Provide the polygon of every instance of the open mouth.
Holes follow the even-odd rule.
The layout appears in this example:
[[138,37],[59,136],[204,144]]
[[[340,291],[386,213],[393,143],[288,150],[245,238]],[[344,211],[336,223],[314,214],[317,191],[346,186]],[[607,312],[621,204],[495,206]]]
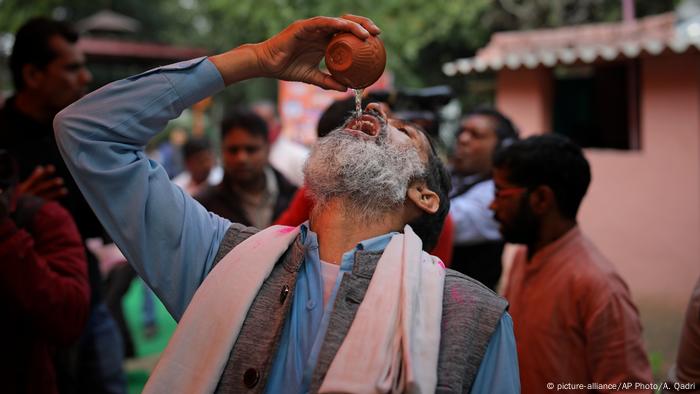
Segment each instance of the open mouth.
[[369,136],[373,137],[377,136],[380,132],[382,124],[378,117],[367,113],[365,113],[359,117],[353,118],[346,124],[345,129],[347,130],[351,130],[355,132],[361,132]]

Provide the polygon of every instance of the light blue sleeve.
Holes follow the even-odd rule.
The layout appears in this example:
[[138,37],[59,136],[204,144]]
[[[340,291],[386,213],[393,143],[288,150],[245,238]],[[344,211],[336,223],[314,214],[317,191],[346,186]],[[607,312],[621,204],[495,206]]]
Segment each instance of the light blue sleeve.
[[138,273],[156,293],[176,320],[180,318],[197,288],[210,270],[220,243],[231,222],[210,213],[171,182],[163,168],[157,163],[148,159],[144,151],[145,144],[186,108],[224,88],[222,77],[214,65],[206,57],[159,68],[107,85],[69,106],[55,117],[54,126],[58,146],[68,167],[93,210],[111,237]]
[[494,197],[494,186],[493,181],[489,180],[480,183],[472,187],[469,191],[450,200],[450,214],[453,220],[454,226],[454,241],[456,245],[473,243],[491,240],[500,240],[501,236],[499,232],[498,226],[489,207]]
[[513,324],[510,316],[506,311],[503,315],[497,327],[490,340],[485,354],[470,392],[473,394],[507,394],[520,393],[520,383],[517,350],[513,330]]

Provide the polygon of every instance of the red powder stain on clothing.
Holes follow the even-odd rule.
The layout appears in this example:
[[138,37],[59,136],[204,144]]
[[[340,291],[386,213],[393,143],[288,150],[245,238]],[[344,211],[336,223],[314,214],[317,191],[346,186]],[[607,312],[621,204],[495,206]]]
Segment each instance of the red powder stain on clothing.
[[461,303],[461,304],[465,303],[465,299],[464,294],[455,288],[450,289],[450,296],[453,301],[454,302]]
[[278,233],[283,234],[287,234],[293,232],[295,229],[295,227],[287,226],[282,226],[278,231]]

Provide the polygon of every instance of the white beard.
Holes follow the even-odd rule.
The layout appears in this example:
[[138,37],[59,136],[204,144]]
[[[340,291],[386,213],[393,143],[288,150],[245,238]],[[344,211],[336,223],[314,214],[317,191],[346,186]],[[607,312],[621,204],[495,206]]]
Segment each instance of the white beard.
[[351,216],[359,220],[368,221],[378,220],[380,215],[397,208],[404,203],[408,187],[412,182],[423,175],[424,167],[416,150],[411,145],[399,146],[387,143],[385,128],[376,141],[358,138],[340,130],[336,130],[318,141],[305,164],[304,171],[305,182],[318,210],[331,198],[340,198]]

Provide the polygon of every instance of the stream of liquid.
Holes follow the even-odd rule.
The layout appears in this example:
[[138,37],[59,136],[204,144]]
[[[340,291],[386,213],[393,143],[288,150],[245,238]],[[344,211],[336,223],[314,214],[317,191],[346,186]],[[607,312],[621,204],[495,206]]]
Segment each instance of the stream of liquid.
[[359,117],[362,113],[362,97],[363,89],[352,89],[354,90],[355,98],[355,116]]

